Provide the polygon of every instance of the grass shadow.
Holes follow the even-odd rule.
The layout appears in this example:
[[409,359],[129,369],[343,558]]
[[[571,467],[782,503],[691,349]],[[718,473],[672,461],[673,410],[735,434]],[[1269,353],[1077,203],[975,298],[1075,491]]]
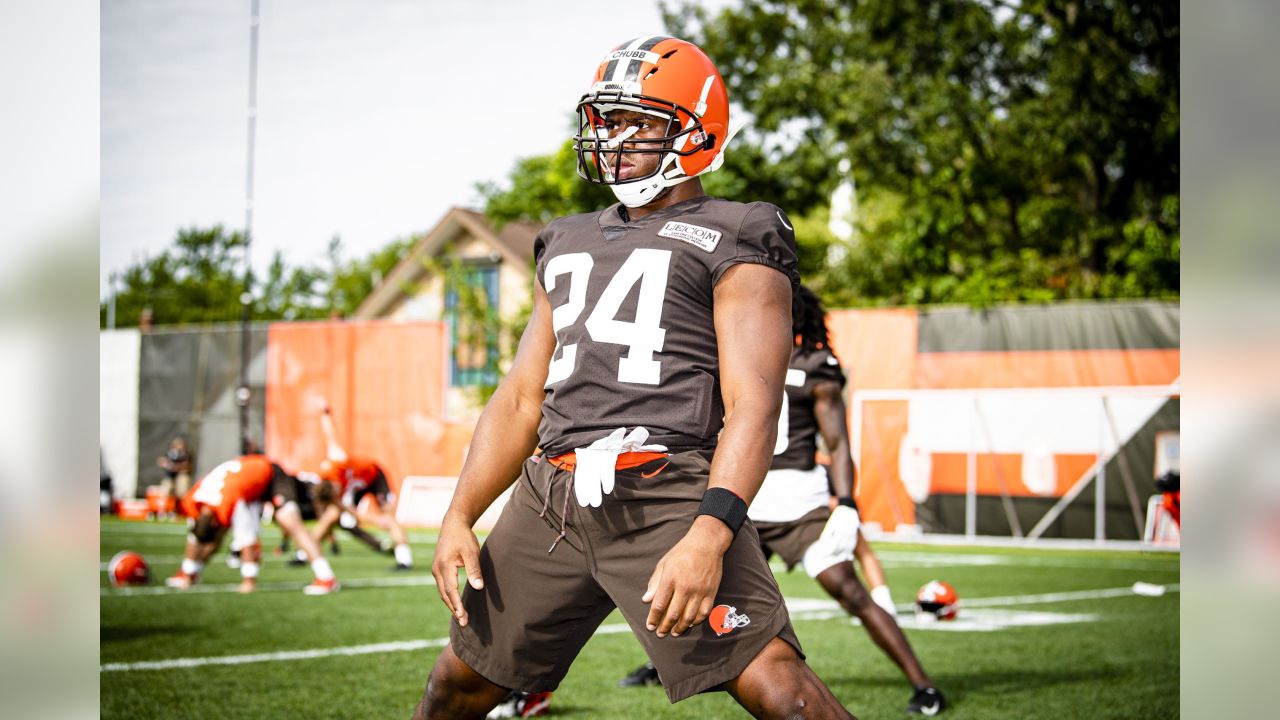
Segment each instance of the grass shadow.
[[[959,674],[932,674],[932,679],[947,697],[948,703],[953,705],[962,702],[967,695],[999,696],[1006,694],[1019,694],[1032,693],[1057,686],[1084,684],[1116,679],[1116,668],[1099,668],[1088,670],[1037,670],[1031,669],[978,672]],[[902,690],[908,694],[911,690],[903,677],[848,678],[828,675],[823,678],[826,683],[838,696],[856,696],[859,690]]]
[[194,625],[162,625],[160,626],[102,626],[100,630],[100,643],[124,642],[158,636],[169,638],[192,634],[200,630]]

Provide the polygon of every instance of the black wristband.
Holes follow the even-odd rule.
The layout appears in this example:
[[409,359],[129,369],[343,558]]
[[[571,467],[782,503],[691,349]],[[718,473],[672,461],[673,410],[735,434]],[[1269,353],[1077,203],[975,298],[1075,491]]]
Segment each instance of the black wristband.
[[712,516],[724,522],[735,536],[741,527],[747,516],[747,504],[733,492],[724,488],[714,487],[707,490],[704,494],[697,514]]
[[857,511],[858,509],[856,502],[852,497],[838,497],[837,500],[837,505],[849,507]]

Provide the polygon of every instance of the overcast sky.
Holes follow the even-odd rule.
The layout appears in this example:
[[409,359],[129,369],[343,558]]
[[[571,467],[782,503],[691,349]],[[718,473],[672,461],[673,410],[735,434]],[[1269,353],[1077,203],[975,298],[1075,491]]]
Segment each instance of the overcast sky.
[[[362,256],[395,238],[429,229],[451,205],[480,205],[475,182],[504,179],[516,158],[552,152],[571,130],[573,108],[600,60],[612,46],[631,37],[663,31],[657,0],[596,4],[555,0],[261,0],[253,262],[260,271],[278,248],[291,264],[320,261],[330,237],[340,235],[349,258]],[[115,0],[101,3],[101,290],[104,295],[108,274],[167,247],[180,227],[221,224],[237,230],[244,227],[250,0]]]

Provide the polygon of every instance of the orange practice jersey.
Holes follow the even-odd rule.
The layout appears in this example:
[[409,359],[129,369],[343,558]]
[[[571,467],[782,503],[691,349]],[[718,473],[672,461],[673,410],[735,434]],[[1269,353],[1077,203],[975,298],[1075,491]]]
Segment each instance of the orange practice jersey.
[[362,481],[366,487],[371,485],[376,479],[380,471],[378,464],[370,459],[351,456],[346,461],[332,462],[328,465],[328,472],[322,473],[323,479],[335,482],[340,486],[341,492],[345,492],[353,481]]
[[202,506],[211,507],[220,525],[229,526],[233,509],[238,501],[243,500],[247,503],[262,499],[270,489],[274,473],[270,460],[261,455],[248,455],[221,463],[195,484],[182,500],[183,511],[194,518]]

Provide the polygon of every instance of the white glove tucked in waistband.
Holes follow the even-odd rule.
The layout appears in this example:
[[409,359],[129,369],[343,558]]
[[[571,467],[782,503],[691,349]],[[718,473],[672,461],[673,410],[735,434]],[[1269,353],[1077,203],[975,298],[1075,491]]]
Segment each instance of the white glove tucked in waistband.
[[603,495],[610,494],[614,487],[614,473],[618,455],[628,452],[663,452],[668,449],[662,445],[645,445],[649,432],[645,427],[637,426],[628,435],[625,427],[617,429],[607,436],[596,440],[587,447],[575,449],[574,491],[578,504],[582,507],[600,507]]

